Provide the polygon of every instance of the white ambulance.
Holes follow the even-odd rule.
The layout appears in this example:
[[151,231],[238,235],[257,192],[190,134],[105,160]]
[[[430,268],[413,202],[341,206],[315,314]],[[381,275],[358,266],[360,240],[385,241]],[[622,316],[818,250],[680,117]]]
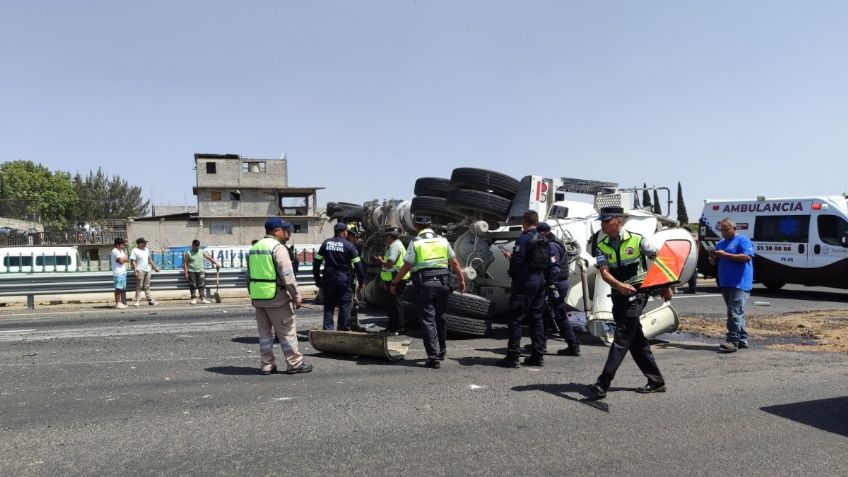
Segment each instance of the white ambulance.
[[737,231],[752,240],[756,255],[754,259],[754,279],[770,289],[778,289],[787,283],[843,288],[848,288],[848,193],[840,196],[822,196],[787,198],[766,198],[761,196],[751,200],[706,200],[700,221],[698,235],[700,247],[698,270],[706,276],[715,276],[715,270],[707,261],[707,254],[721,238],[718,223],[726,217],[736,221]]

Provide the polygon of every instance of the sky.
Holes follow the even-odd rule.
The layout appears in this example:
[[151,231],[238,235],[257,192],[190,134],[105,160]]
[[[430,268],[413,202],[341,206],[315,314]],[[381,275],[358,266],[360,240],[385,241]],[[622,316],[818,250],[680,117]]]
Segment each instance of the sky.
[[680,181],[690,218],[698,215],[704,200],[848,193],[848,2],[842,1],[475,1],[157,1],[0,1],[0,162],[24,159],[73,173],[98,169],[126,178],[156,204],[196,204],[193,153],[231,153],[257,158],[288,157],[290,186],[323,186],[318,202],[410,198],[416,177],[448,177],[454,167],[486,167],[519,178],[527,174],[613,181],[627,187],[645,184],[675,188]]

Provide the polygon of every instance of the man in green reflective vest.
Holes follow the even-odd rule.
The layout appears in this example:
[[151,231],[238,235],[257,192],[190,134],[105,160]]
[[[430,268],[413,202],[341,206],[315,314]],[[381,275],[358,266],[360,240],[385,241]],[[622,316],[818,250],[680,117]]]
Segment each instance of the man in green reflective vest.
[[[596,383],[588,387],[599,398],[605,397],[618,368],[626,355],[630,353],[639,368],[648,380],[646,385],[635,390],[640,393],[665,392],[666,388],[663,376],[658,368],[648,342],[643,333],[640,318],[647,302],[647,295],[638,292],[631,280],[646,269],[645,257],[654,258],[658,251],[649,241],[638,234],[622,229],[623,208],[614,206],[602,208],[599,216],[602,230],[607,236],[597,244],[595,253],[597,266],[603,280],[612,287],[613,316],[615,323],[614,341],[611,346],[605,366]],[[661,289],[661,295],[665,301],[671,300],[672,293],[670,288]]]
[[[399,238],[401,230],[397,227],[387,227],[385,231],[386,247],[384,254],[374,258],[381,264],[380,281],[387,291],[392,281],[401,268],[406,250]],[[389,321],[386,331],[391,335],[397,335],[405,333],[405,321],[402,298],[403,292],[411,275],[408,273],[400,278],[394,295],[389,294],[387,309]]]
[[458,292],[462,293],[465,289],[464,277],[454,251],[446,239],[437,235],[430,227],[431,217],[417,215],[414,222],[419,233],[410,243],[403,260],[403,265],[392,280],[389,290],[391,294],[397,295],[397,288],[402,278],[411,270],[417,297],[416,302],[424,335],[423,339],[428,358],[424,366],[436,369],[440,368],[440,362],[446,358],[446,322],[444,315],[447,310],[447,300],[452,291],[450,280],[450,268],[456,276]]
[[313,369],[312,365],[303,362],[303,357],[298,348],[294,310],[302,307],[302,299],[299,293],[295,276],[287,248],[281,243],[289,238],[292,225],[278,217],[271,217],[265,223],[266,236],[251,247],[248,256],[248,267],[247,286],[256,312],[261,360],[260,374],[267,375],[276,372],[275,358],[273,352],[274,332],[279,339],[287,366],[286,374],[308,373]]

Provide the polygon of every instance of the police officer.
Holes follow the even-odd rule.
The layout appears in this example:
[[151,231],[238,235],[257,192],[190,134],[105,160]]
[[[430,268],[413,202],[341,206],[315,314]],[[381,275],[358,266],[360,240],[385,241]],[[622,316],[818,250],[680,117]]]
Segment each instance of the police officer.
[[428,216],[416,215],[414,221],[418,234],[410,243],[403,260],[403,265],[392,280],[389,288],[390,294],[398,295],[398,287],[404,276],[411,270],[413,283],[417,293],[416,303],[424,335],[424,343],[427,355],[425,366],[436,369],[440,368],[440,362],[446,358],[446,321],[444,317],[447,307],[447,300],[451,293],[450,272],[449,268],[453,270],[457,283],[457,288],[461,294],[465,289],[465,283],[463,274],[453,249],[446,239],[437,235],[430,227],[432,219]]
[[[386,239],[386,247],[383,255],[375,258],[381,265],[380,279],[382,284],[387,291],[392,281],[401,268],[406,250],[399,238],[401,230],[397,227],[387,227],[384,232]],[[405,333],[405,322],[402,295],[411,274],[407,273],[398,283],[395,294],[390,294],[387,306],[389,321],[386,331],[391,335],[397,335]]]
[[[313,265],[313,277],[322,290],[324,302],[324,313],[323,330],[332,330],[334,326],[333,318],[335,307],[339,306],[338,325],[337,329],[341,331],[351,331],[351,313],[353,292],[352,283],[354,272],[360,284],[364,283],[364,272],[360,257],[354,245],[346,239],[347,226],[343,223],[335,223],[334,228],[334,236],[324,241],[314,256]],[[323,278],[320,268],[323,261],[324,265]]]
[[557,354],[563,356],[580,356],[580,346],[573,329],[567,317],[566,306],[566,298],[568,290],[568,266],[565,245],[551,233],[551,229],[548,223],[542,222],[537,227],[537,231],[545,235],[548,239],[550,264],[546,276],[546,291],[548,302],[554,313],[554,320],[560,332],[569,347],[558,350]]
[[274,332],[280,342],[287,365],[286,374],[308,373],[313,369],[312,365],[303,362],[303,356],[298,349],[294,311],[303,305],[287,249],[280,243],[289,237],[292,225],[276,216],[267,220],[265,224],[266,236],[252,246],[248,254],[248,263],[247,286],[256,312],[261,360],[260,373],[266,375],[276,372],[275,358],[273,352]]
[[530,356],[523,361],[526,366],[543,366],[546,341],[543,319],[545,292],[545,273],[549,266],[550,252],[546,237],[537,231],[538,215],[536,211],[528,211],[523,214],[522,225],[523,232],[516,240],[512,253],[504,251],[504,255],[510,260],[509,274],[512,278],[511,294],[509,302],[509,334],[507,357],[497,362],[500,367],[519,368],[520,344],[522,329],[522,324],[527,317],[530,321],[532,350]]
[[[666,392],[664,379],[657,366],[648,341],[644,336],[639,318],[647,302],[647,296],[642,293],[637,293],[636,288],[628,282],[646,268],[645,258],[655,258],[657,251],[654,246],[640,235],[622,229],[623,208],[619,207],[603,207],[600,212],[601,227],[606,236],[597,245],[595,253],[597,263],[602,279],[612,287],[613,316],[616,326],[613,342],[604,368],[596,383],[588,387],[599,398],[605,397],[617,370],[628,351],[648,381],[646,385],[635,390],[640,393]],[[660,293],[664,300],[669,301],[672,297],[671,288],[665,287]]]

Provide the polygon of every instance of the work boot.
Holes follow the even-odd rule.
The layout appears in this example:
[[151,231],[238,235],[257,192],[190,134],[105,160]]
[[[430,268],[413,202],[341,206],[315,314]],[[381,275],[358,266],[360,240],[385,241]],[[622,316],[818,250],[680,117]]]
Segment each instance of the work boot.
[[498,361],[497,360],[497,365],[501,367],[508,368],[520,368],[519,361],[519,356],[507,355],[506,357]]
[[544,356],[542,355],[534,354],[524,360],[523,365],[528,366],[533,366],[540,367],[544,366]]
[[424,365],[425,367],[435,369],[439,369],[440,367],[440,361],[437,359],[427,359]]
[[302,363],[297,367],[286,370],[286,374],[291,374],[289,375],[295,374],[310,373],[313,369],[313,365],[305,363]]
[[[535,351],[535,349],[532,343],[528,344],[523,347],[524,354],[528,354],[532,355]],[[547,347],[543,348],[543,353],[547,353]]]
[[719,347],[719,351],[725,353],[730,353],[735,352],[737,351],[737,347],[736,343],[731,342],[727,341],[729,342],[722,343]]
[[276,365],[272,365],[268,366],[263,366],[260,370],[260,374],[265,376],[270,375],[274,373],[276,373],[277,369]]
[[638,393],[651,393],[666,392],[667,388],[666,388],[665,384],[648,383],[645,386],[637,388],[634,390]]
[[438,355],[438,360],[440,361],[444,361],[446,357],[446,350],[442,350]]
[[587,386],[588,390],[593,393],[597,399],[601,399],[607,396],[607,392],[600,384],[597,383]]
[[738,349],[748,349],[748,343],[745,341],[740,341],[737,345]]
[[579,345],[569,345],[567,348],[561,349],[557,351],[557,355],[564,356],[580,356],[581,354]]

